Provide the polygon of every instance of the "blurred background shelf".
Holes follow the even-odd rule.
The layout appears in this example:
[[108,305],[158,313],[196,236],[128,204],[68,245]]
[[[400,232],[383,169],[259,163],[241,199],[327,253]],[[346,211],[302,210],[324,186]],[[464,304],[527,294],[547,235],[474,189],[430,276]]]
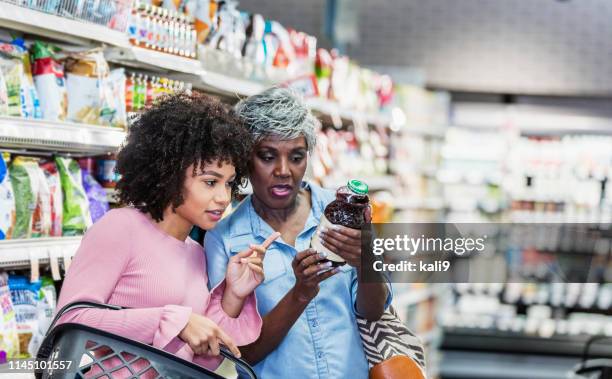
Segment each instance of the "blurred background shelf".
[[103,126],[63,122],[55,122],[43,120],[34,120],[10,117],[0,117],[0,144],[5,147],[37,150],[70,152],[75,153],[103,153],[115,151],[125,139],[125,132],[121,129]]

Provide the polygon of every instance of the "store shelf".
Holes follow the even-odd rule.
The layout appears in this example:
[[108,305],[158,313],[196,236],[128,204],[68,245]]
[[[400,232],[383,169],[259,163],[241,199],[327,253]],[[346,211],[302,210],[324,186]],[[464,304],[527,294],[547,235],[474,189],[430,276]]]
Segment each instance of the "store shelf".
[[0,268],[11,268],[26,267],[30,265],[32,258],[37,258],[41,264],[49,263],[51,257],[62,258],[66,256],[72,257],[78,248],[82,237],[55,237],[26,239],[4,240],[0,241]]
[[422,302],[434,296],[438,292],[432,284],[428,286],[423,288],[410,290],[405,291],[401,293],[397,293],[397,290],[393,300],[393,301],[396,306],[400,307],[404,307]]
[[261,92],[267,88],[264,84],[253,81],[228,76],[211,71],[202,71],[200,74],[199,81],[194,81],[194,87],[199,89],[234,98],[251,96]]
[[[587,335],[558,335],[548,338],[529,335],[521,333],[463,328],[445,328],[443,337],[442,348],[452,350],[481,351],[523,354],[569,356],[581,356],[586,343],[591,336]],[[612,346],[607,339],[593,344],[590,350],[591,355],[612,358]]]
[[310,107],[312,111],[320,115],[325,115],[342,120],[350,122],[355,122],[362,121],[372,125],[379,125],[386,126],[390,124],[391,120],[388,116],[381,114],[364,112],[342,107],[337,103],[325,99],[317,98],[310,98],[306,100],[306,104]]
[[447,379],[522,379],[526,378],[533,379],[554,379],[567,378],[569,373],[580,360],[576,358],[547,356],[528,356],[520,354],[504,354],[484,352],[444,351],[440,367],[441,377]]
[[398,200],[392,204],[396,211],[415,210],[428,210],[435,211],[444,209],[445,205],[444,203],[444,199],[439,197],[434,197],[430,198],[426,198],[422,199],[405,198]]
[[201,63],[197,60],[147,49],[131,46],[126,47],[113,47],[105,49],[104,54],[106,59],[110,62],[132,67],[164,72],[169,71],[191,75],[195,77],[186,78],[190,81],[196,81],[203,72]]
[[0,145],[4,147],[52,151],[87,153],[100,153],[111,152],[117,149],[125,139],[125,132],[117,128],[64,122],[54,122],[42,120],[33,120],[9,117],[0,117]]
[[61,17],[3,2],[0,2],[0,27],[16,30],[26,33],[54,39],[81,45],[89,45],[92,41],[109,45],[125,47],[129,46],[129,42],[126,34],[101,25]]

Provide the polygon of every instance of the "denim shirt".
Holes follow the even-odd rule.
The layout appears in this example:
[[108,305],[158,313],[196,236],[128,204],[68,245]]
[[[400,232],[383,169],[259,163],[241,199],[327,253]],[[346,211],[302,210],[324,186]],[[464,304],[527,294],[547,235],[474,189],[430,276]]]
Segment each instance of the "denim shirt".
[[[254,367],[258,377],[265,378],[352,378],[359,379],[368,377],[368,367],[356,322],[356,303],[358,283],[356,270],[348,265],[343,265],[339,273],[321,282],[319,294],[311,301],[276,349]],[[272,310],[294,285],[296,280],[291,264],[296,254],[310,247],[310,242],[326,205],[336,198],[334,192],[304,182],[302,186],[310,190],[312,208],[304,228],[296,238],[295,247],[285,243],[280,237],[269,247],[264,259],[265,280],[256,290],[257,307],[262,317]],[[232,214],[220,221],[214,229],[206,233],[204,244],[208,268],[209,286],[213,287],[224,279],[227,263],[231,256],[247,248],[250,243],[262,243],[274,230],[255,212],[249,195]],[[385,308],[391,303],[392,296],[390,288]]]

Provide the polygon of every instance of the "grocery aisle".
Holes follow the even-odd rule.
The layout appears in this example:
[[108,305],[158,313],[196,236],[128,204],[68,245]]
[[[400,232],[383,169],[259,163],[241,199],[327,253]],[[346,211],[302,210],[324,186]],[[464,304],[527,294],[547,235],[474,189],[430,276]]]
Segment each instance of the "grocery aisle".
[[[427,86],[427,80],[400,80],[362,65],[334,49],[323,49],[330,41],[269,19],[270,15],[247,12],[236,2],[133,2],[128,0],[19,2],[0,0],[0,178],[0,301],[4,302],[0,346],[7,358],[31,356],[47,327],[66,270],[85,230],[116,204],[114,158],[124,139],[131,119],[166,94],[195,91],[208,94],[229,105],[278,83],[300,92],[321,123],[307,178],[334,190],[352,178],[361,178],[369,185],[374,223],[590,223],[598,226],[599,240],[591,247],[565,241],[563,232],[555,231],[536,243],[516,241],[502,247],[507,260],[482,283],[394,283],[394,305],[403,321],[425,344],[428,378],[457,378],[518,377],[554,378],[574,368],[591,336],[612,336],[612,242],[608,227],[612,220],[612,120],[606,100],[567,101],[549,94],[485,94],[444,86]],[[544,273],[551,265],[578,264],[586,259],[595,267],[589,283],[553,280]],[[612,358],[609,342],[594,343],[594,355]]]

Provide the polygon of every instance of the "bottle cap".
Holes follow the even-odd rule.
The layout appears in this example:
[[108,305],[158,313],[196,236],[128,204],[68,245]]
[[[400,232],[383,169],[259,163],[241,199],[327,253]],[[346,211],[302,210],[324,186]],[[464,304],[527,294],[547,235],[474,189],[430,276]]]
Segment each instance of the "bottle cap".
[[366,195],[368,192],[368,188],[367,184],[359,180],[355,179],[350,179],[352,180],[349,180],[347,185],[349,189],[355,193],[363,195]]

